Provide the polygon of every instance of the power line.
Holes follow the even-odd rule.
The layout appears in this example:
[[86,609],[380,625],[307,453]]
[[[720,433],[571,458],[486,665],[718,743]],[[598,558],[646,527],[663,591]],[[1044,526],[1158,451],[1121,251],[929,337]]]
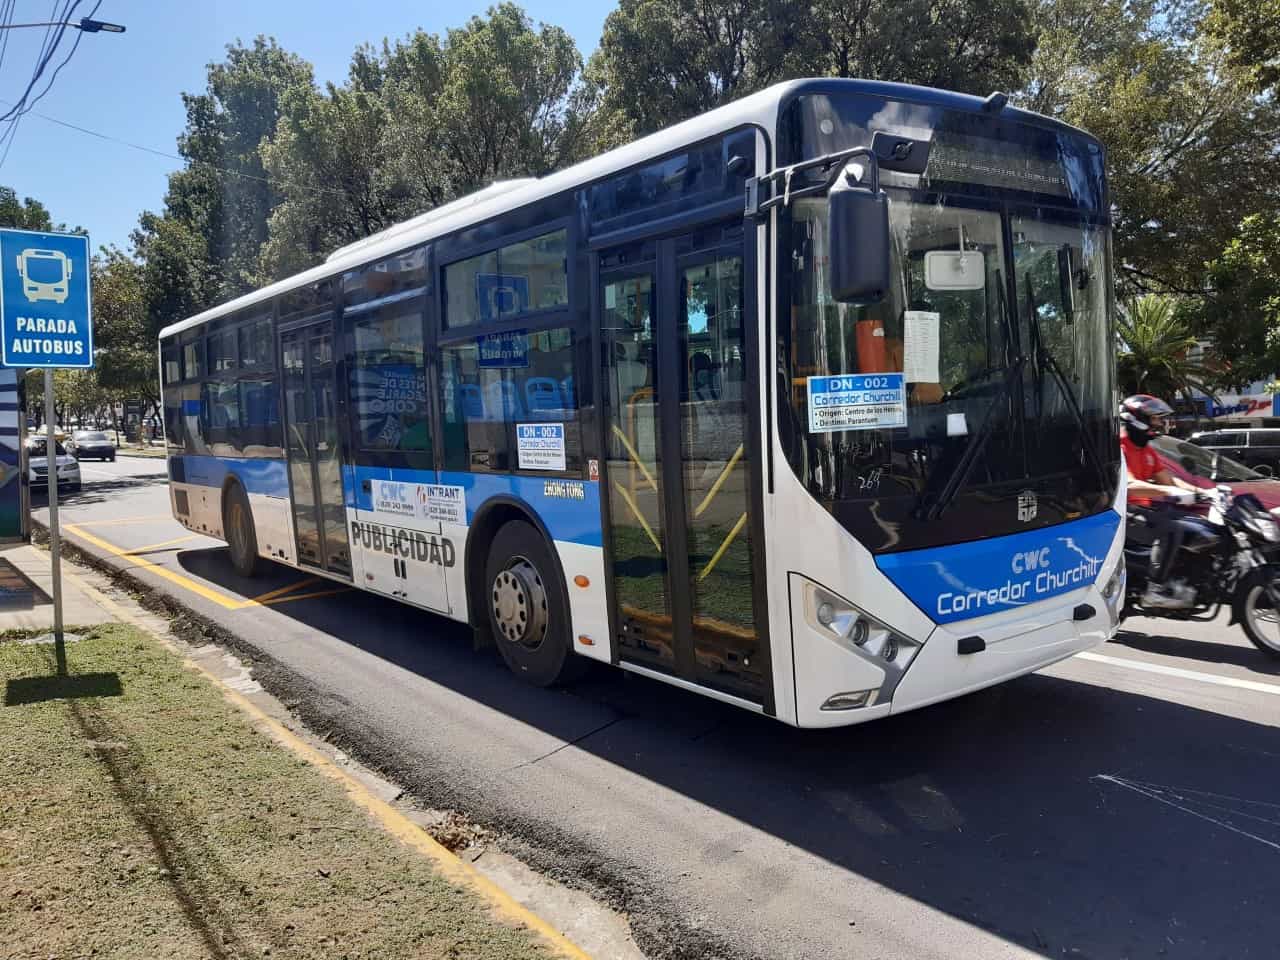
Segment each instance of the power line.
[[[53,34],[53,24],[46,28],[40,44],[32,79],[27,88],[28,94],[52,52],[51,41]],[[20,113],[8,121],[3,133],[0,137],[0,144],[3,144],[3,153],[0,153],[0,167],[5,162],[15,139],[21,117]],[[54,0],[50,16],[57,17],[60,3],[64,13],[70,8],[70,0]],[[6,31],[5,42],[7,47],[8,35]]]
[[[48,93],[61,71],[74,56],[84,35],[83,30],[77,34],[71,49],[63,60],[55,69],[44,89],[24,108],[23,113],[28,112]],[[101,5],[102,0],[98,0],[88,16],[93,16]]]
[[[43,74],[58,47],[67,28],[65,22],[62,22],[57,27],[51,41],[47,42],[29,83],[15,105],[0,118],[0,122],[11,120],[16,115],[20,114],[27,104],[28,98]],[[74,12],[83,0],[68,0],[64,13],[68,15]],[[65,21],[66,16],[57,19]],[[48,30],[55,30],[51,26]]]
[[[196,160],[173,153],[129,141],[53,117],[31,109],[30,114],[46,121],[105,141],[115,143],[136,150],[196,167],[202,167],[231,176],[266,184],[270,186],[283,185],[303,190],[346,198],[346,194],[342,191],[289,181],[275,180],[219,166],[208,161]],[[8,102],[0,97],[0,102]]]
[[[6,26],[10,26],[14,13],[16,4],[16,0],[5,0],[3,8],[0,8],[0,25]],[[9,30],[4,30],[4,35],[0,39],[0,68],[2,68],[5,55],[7,51],[7,47],[9,39]]]

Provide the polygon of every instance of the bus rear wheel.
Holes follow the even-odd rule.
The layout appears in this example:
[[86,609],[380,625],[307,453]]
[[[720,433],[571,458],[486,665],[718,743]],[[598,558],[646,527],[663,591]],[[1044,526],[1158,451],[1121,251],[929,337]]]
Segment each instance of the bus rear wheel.
[[537,686],[549,686],[574,680],[586,667],[585,659],[571,652],[570,623],[566,591],[550,548],[546,541],[532,525],[523,521],[510,521],[499,529],[490,546],[486,566],[484,601],[491,633],[506,664],[516,675]]
[[228,544],[232,565],[238,575],[248,578],[257,576],[262,572],[263,562],[259,555],[251,508],[243,488],[236,483],[228,488],[224,497],[223,514],[224,536]]

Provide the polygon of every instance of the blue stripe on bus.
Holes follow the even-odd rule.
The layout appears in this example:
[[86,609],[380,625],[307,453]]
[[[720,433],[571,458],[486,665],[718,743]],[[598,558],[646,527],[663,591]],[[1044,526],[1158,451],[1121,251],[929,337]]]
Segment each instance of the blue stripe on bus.
[[[217,457],[206,455],[184,455],[179,457],[171,457],[170,476],[191,484],[214,487],[221,487],[228,474],[236,475],[248,493],[286,499],[289,495],[287,466],[283,459]],[[174,460],[181,460],[180,469],[174,470]]]
[[[554,540],[599,547],[602,542],[599,484],[579,479],[566,480],[525,475],[485,474],[445,471],[438,474],[434,471],[381,467],[355,466],[344,469],[347,507],[372,512],[371,494],[363,489],[364,481],[376,479],[415,483],[461,486],[465,489],[468,525],[489,499],[499,496],[507,496],[527,503],[543,523]],[[583,500],[566,498],[566,491],[582,490]]]
[[1016,608],[1096,583],[1119,526],[1121,517],[1109,510],[1093,516],[1035,530],[971,542],[877,556],[876,565],[928,616],[938,623],[947,623]]
[[[441,473],[425,470],[347,465],[342,470],[345,507],[372,513],[371,495],[363,490],[363,481],[377,479],[416,483],[461,486],[466,491],[467,521],[469,525],[487,501],[498,496],[507,496],[528,503],[555,540],[599,547],[603,545],[599,484],[583,480],[445,471]],[[289,497],[287,463],[282,459],[247,459],[192,455],[171,458],[170,476],[187,483],[220,488],[228,474],[236,475],[249,493],[281,498]],[[569,499],[566,492],[582,490],[583,500]]]

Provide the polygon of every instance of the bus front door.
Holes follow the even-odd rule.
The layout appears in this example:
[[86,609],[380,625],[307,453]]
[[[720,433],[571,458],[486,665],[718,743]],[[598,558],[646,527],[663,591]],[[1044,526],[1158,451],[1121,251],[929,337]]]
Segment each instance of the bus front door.
[[341,474],[341,456],[335,402],[335,378],[332,330],[327,322],[281,332],[281,346],[285,407],[284,412],[292,507],[299,564],[350,579],[351,566]]
[[762,597],[755,588],[756,557],[752,522],[757,508],[752,483],[752,430],[756,419],[748,375],[754,358],[754,312],[743,308],[751,286],[740,223],[602,252],[599,262],[598,305],[603,352],[606,447],[605,477],[615,637],[622,663],[668,675],[760,704],[770,702],[770,667]]

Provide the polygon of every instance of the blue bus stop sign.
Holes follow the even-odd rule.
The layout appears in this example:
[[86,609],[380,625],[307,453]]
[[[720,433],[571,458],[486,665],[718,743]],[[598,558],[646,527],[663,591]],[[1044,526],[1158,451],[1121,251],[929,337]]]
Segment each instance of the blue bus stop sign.
[[89,242],[88,236],[0,229],[0,335],[3,339],[0,356],[7,367],[89,368],[93,366]]

